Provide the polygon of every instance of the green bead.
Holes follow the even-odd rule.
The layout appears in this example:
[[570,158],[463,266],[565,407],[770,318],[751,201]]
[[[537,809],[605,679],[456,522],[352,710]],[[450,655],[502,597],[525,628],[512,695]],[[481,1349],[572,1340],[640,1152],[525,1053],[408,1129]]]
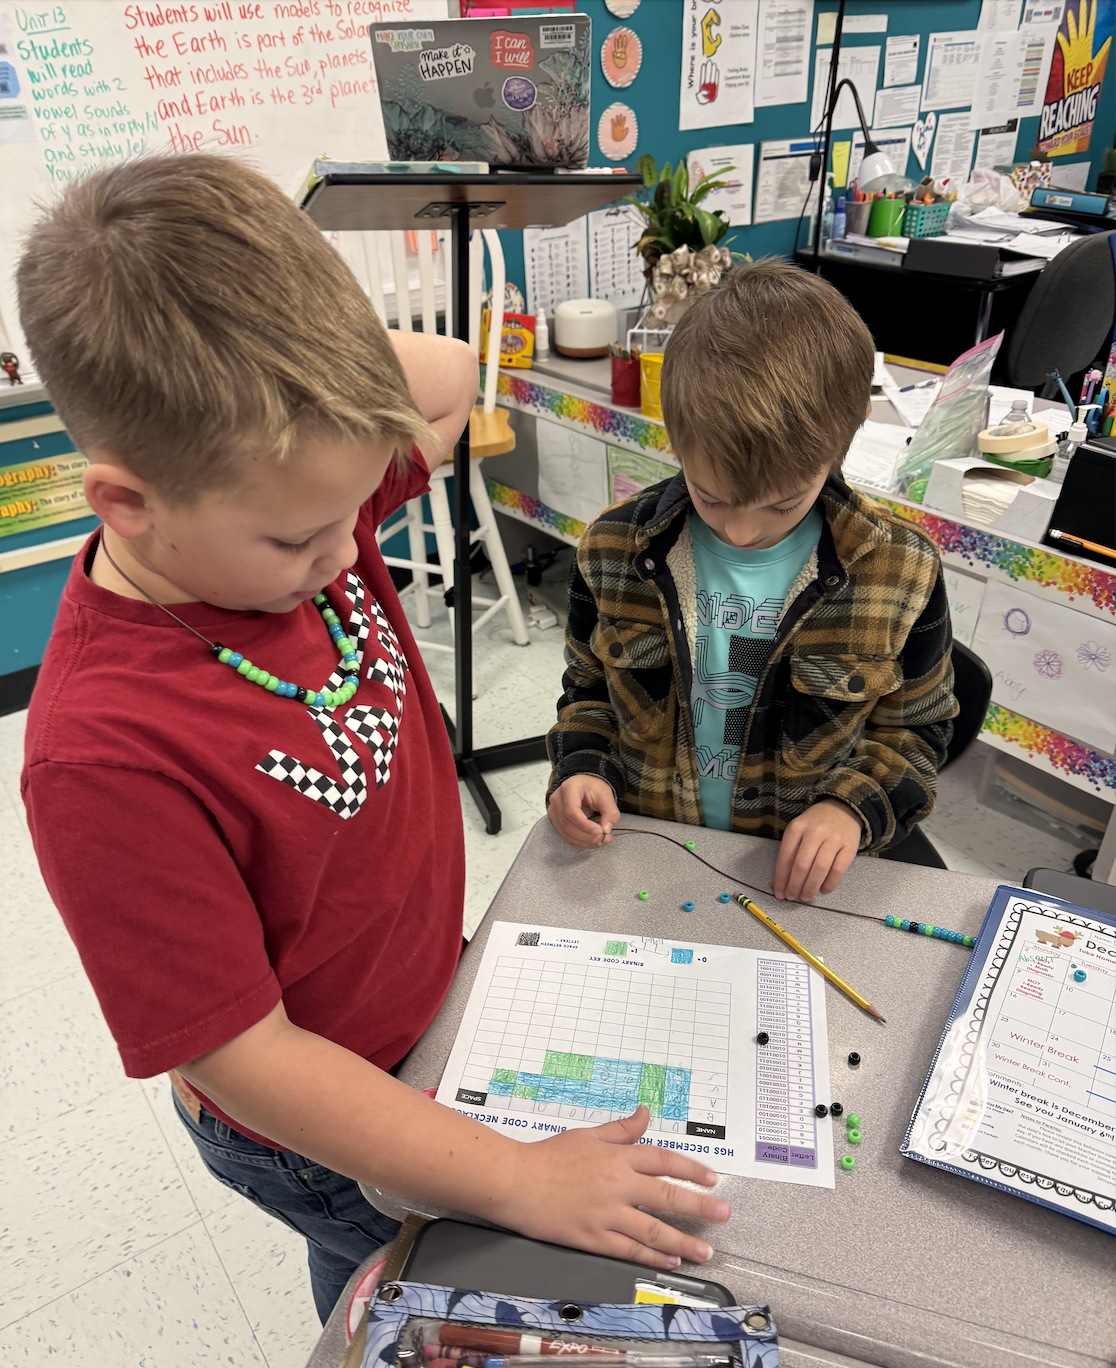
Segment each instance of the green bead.
[[353,645],[347,637],[343,636],[337,639],[334,643],[341,657],[353,651]]
[[265,685],[266,690],[270,692],[275,691],[279,682],[279,678],[273,675],[269,675]]
[[964,935],[962,942],[966,948],[971,948],[973,944],[973,937],[969,935]]
[[927,936],[932,937],[935,928],[929,924],[925,924],[923,930],[923,934]]
[[841,1157],[840,1164],[841,1168],[846,1171],[850,1171],[855,1168],[856,1159],[850,1155],[846,1155]]
[[268,682],[272,677],[266,669],[261,669],[258,674],[258,678],[254,681],[261,687],[266,689]]
[[859,1115],[855,1113],[849,1113],[846,1118],[847,1125],[851,1128],[857,1128],[861,1125]]
[[341,621],[335,611],[331,608],[326,608],[322,613],[323,620],[330,623]]
[[849,1144],[854,1145],[860,1145],[862,1137],[861,1131],[856,1127],[848,1129],[847,1138]]
[[643,901],[649,900],[650,895],[648,890],[641,890],[638,895],[639,899]]
[[324,593],[316,594],[313,599],[314,604],[320,606],[327,602],[326,597]]
[[694,851],[696,843],[692,840],[685,841],[685,848],[689,851]]
[[254,668],[251,661],[245,658],[237,668],[237,672],[242,675],[247,675],[250,670]]
[[231,649],[226,647],[222,649],[217,658],[220,663],[227,664],[233,653]]

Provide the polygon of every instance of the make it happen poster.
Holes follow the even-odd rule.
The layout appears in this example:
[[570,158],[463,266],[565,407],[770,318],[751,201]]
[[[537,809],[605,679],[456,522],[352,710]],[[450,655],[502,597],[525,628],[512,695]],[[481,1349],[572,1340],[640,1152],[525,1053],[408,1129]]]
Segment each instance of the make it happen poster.
[[1051,157],[1082,153],[1088,151],[1094,121],[1098,112],[1106,65],[1111,47],[1116,0],[1069,0],[1057,35],[1040,122],[1037,148]]

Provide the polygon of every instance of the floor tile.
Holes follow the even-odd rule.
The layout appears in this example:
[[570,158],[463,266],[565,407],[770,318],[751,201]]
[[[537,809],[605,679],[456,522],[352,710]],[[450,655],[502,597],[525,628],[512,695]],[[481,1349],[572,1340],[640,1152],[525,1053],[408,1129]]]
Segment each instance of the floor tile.
[[51,1359],[91,1368],[199,1368],[199,1364],[269,1368],[218,1254],[200,1221],[87,1281],[82,1286],[0,1330],[0,1360],[9,1368],[44,1364]]
[[0,1090],[5,1098],[0,1119],[0,1141],[16,1137],[74,1110],[85,1108],[108,1091],[119,1087],[125,1078],[119,1057],[95,996],[83,970],[77,970],[0,1004]]
[[23,742],[27,714],[26,709],[0,716],[0,799],[7,798],[9,804],[22,811],[22,804],[19,794],[19,783],[23,762]]
[[270,1368],[304,1368],[322,1330],[314,1308],[307,1265],[306,1240],[241,1197],[204,1222]]
[[43,883],[22,812],[0,799],[0,886],[3,890],[3,953],[0,957],[0,1004],[80,970],[80,962],[60,916],[54,907]]
[[0,1240],[0,1325],[37,1310],[191,1225],[200,1217],[140,1088],[130,1081],[90,1105],[0,1145],[4,1176],[4,1225]]
[[177,1165],[179,1173],[198,1211],[204,1218],[244,1199],[221,1184],[205,1167],[196,1147],[174,1108],[170,1082],[166,1074],[149,1079],[140,1080],[138,1084],[145,1096],[154,1119]]

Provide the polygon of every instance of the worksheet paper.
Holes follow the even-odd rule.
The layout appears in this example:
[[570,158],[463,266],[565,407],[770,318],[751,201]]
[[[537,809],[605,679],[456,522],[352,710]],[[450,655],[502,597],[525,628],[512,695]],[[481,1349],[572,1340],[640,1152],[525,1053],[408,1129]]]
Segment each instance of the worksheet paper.
[[536,424],[539,499],[549,507],[586,524],[611,502],[608,483],[606,443],[589,435],[540,418]]
[[1014,162],[1018,130],[1018,118],[1012,118],[1002,125],[980,129],[978,135],[974,169],[991,169],[999,165],[1009,165]]
[[920,34],[891,36],[886,39],[884,61],[883,86],[888,87],[904,85],[913,82],[917,82],[917,72],[920,47]]
[[1019,26],[1021,7],[1021,0],[983,0],[977,26],[978,32],[993,31],[1016,30]]
[[1019,89],[1014,112],[1023,117],[1038,114],[1041,110],[1048,82],[1050,68],[1057,43],[1057,24],[1044,24],[1036,26],[1032,25],[1019,30],[1024,45]]
[[888,23],[888,16],[884,13],[876,14],[845,14],[842,30],[843,35],[881,32],[886,34]]
[[985,661],[993,677],[992,701],[1062,734],[1111,754],[1116,748],[1116,710],[1113,705],[1116,670],[1116,624],[1039,597],[1015,586],[990,581],[986,589],[972,649]]
[[[438,1092],[436,1100],[520,1140],[530,1141],[628,1116],[642,1102],[652,1115],[642,1143],[693,1155],[718,1172],[833,1189],[834,1185],[832,1122],[814,1115],[816,1101],[830,1099],[824,979],[794,954],[698,944],[687,940],[495,922]],[[755,1040],[761,1030],[770,1038],[765,1046]]]
[[941,389],[941,382],[936,380],[925,383],[918,383],[906,388],[893,385],[884,389],[885,395],[908,429],[919,427],[934,404]]
[[975,30],[969,31],[930,34],[922,89],[921,110],[954,109],[961,106],[968,107],[974,98],[981,35]]
[[642,272],[643,260],[634,250],[646,223],[644,216],[631,205],[618,205],[590,213],[587,217],[589,268],[589,296],[610,301],[619,309],[635,308],[640,302],[647,284]]
[[754,84],[759,0],[720,0],[715,7],[702,0],[683,0],[679,130],[690,130],[752,122],[754,117]]
[[754,144],[741,144],[692,150],[688,155],[688,169],[691,185],[703,176],[713,174],[727,182],[724,188],[711,191],[702,202],[702,207],[711,212],[723,210],[732,226],[746,226],[752,222],[753,173],[755,148]]
[[[898,174],[905,176],[911,141],[912,127],[901,129],[871,128],[870,133],[873,143],[892,160]],[[853,136],[847,173],[848,183],[859,177],[860,168],[864,158],[865,142],[864,133],[857,131]]]
[[971,645],[981,606],[986,582],[981,578],[962,571],[943,567],[943,575],[950,612],[953,639],[967,646]]
[[931,175],[938,181],[950,180],[949,190],[960,189],[967,181],[972,163],[976,134],[969,126],[969,116],[967,112],[939,115],[931,162]]
[[813,22],[814,0],[760,0],[758,21],[757,60],[754,104],[758,107],[804,103],[808,96],[810,38]]
[[983,32],[981,39],[976,85],[970,111],[970,128],[977,129],[1000,123],[1014,115],[1017,108],[1028,42],[1026,34],[1015,31]]
[[1116,1234],[1116,919],[1025,889],[1001,885],[993,898],[900,1151],[909,1157],[989,1184]]
[[588,297],[589,287],[586,217],[581,217],[562,227],[523,230],[523,246],[526,304],[528,313],[535,314],[541,309],[551,316],[557,304],[571,299]]
[[[838,65],[838,80],[847,79],[854,83],[867,120],[874,105],[881,48],[877,46],[860,46],[841,48]],[[817,49],[815,53],[815,66],[810,125],[812,129],[824,128],[826,104],[832,49]],[[851,92],[845,87],[839,95],[832,125],[833,131],[859,127],[860,122]]]
[[804,209],[807,216],[817,212],[821,176],[811,186],[809,180],[809,161],[814,149],[813,141],[808,138],[795,140],[774,140],[761,143],[756,186],[753,221],[757,223],[798,218]]
[[872,121],[875,126],[882,128],[897,127],[903,125],[913,125],[919,113],[920,87],[917,83],[905,87],[883,88],[877,91],[875,102],[875,110]]

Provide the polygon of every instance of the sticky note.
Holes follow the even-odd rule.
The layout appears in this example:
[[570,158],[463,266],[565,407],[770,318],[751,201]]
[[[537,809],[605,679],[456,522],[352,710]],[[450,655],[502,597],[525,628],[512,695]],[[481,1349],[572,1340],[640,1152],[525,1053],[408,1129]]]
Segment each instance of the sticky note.
[[832,173],[835,187],[842,187],[846,185],[851,148],[851,142],[845,141],[832,143]]

